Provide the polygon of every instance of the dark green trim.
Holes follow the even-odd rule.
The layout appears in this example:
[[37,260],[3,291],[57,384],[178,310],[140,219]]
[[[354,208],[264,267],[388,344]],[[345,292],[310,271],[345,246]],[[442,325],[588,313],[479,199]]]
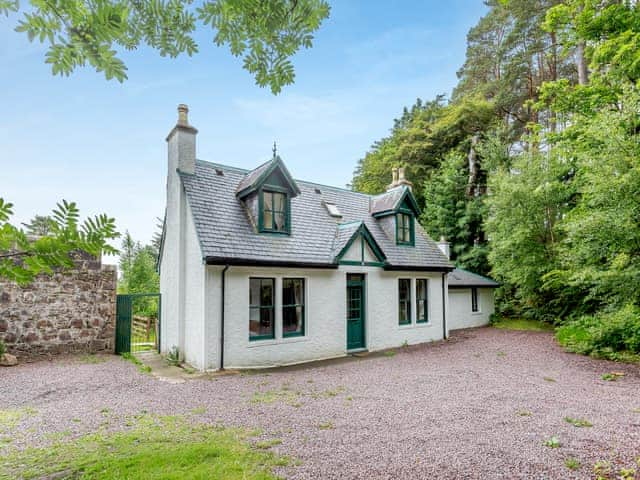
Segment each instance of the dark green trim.
[[361,262],[351,261],[342,261],[341,259],[350,248],[358,237],[364,239],[382,265],[381,266],[385,265],[386,257],[381,249],[373,237],[365,224],[361,222],[361,224],[346,244],[336,256],[335,261],[341,264],[348,265],[364,265],[371,262],[364,262],[364,249],[361,243]]
[[[401,210],[395,214],[396,234],[396,244],[403,246],[415,246],[415,221],[414,217],[412,213],[405,210]],[[405,230],[404,221],[401,229],[400,224],[400,218],[407,217],[409,220],[409,242],[405,241],[400,237],[401,230]]]
[[[399,278],[398,281],[398,325],[404,326],[405,325],[410,325],[412,322],[412,288],[412,282],[410,278]],[[408,300],[402,300],[400,296],[400,286],[401,282],[407,282],[407,280],[409,284],[408,291]],[[401,320],[400,315],[400,308],[403,303],[407,303],[407,319],[404,321]]]
[[289,188],[288,191],[291,196],[294,197],[300,194],[301,192],[295,181],[279,156],[275,156],[271,161],[271,165],[255,179],[252,184],[237,192],[236,197],[242,199],[254,192],[262,188],[265,182],[277,168],[278,168]]
[[301,268],[324,269],[337,269],[339,265],[332,263],[320,263],[304,262],[284,261],[253,259],[226,257],[219,257],[207,256],[205,259],[207,265],[227,265],[231,266],[268,267]]
[[[347,324],[346,347],[347,351],[366,349],[366,289],[365,287],[366,277],[362,274],[362,280],[352,281],[347,280],[347,291],[346,289],[347,299],[346,320]],[[359,288],[361,293],[360,308],[360,316],[362,340],[360,345],[349,348],[349,288]]]
[[[282,318],[282,330],[283,338],[296,337],[300,337],[305,336],[306,332],[306,307],[307,283],[305,278],[301,277],[282,277],[282,288],[284,291],[284,282],[287,280],[301,280],[303,285],[302,294],[302,304],[284,304],[281,306]],[[301,332],[288,332],[288,333],[284,331],[284,309],[288,307],[289,308],[294,308],[301,307],[302,321],[302,327]]]
[[413,197],[412,191],[408,187],[404,187],[404,191],[402,195],[396,203],[393,208],[378,212],[373,213],[372,216],[376,218],[382,217],[394,214],[401,210],[407,208],[403,208],[403,204],[407,202],[410,211],[416,216],[420,216],[420,210],[414,196]]
[[[274,277],[265,277],[249,276],[249,311],[256,309],[260,311],[264,309],[268,309],[272,310],[271,321],[271,333],[264,335],[251,335],[251,330],[249,330],[249,341],[263,340],[270,339],[275,339],[275,329],[276,317],[275,312],[276,291],[275,293],[276,285],[276,281]],[[272,294],[271,305],[251,305],[251,280],[271,280],[272,286]],[[261,291],[260,293],[260,301],[261,299]]]
[[355,266],[364,266],[377,267],[381,267],[381,268],[385,266],[385,262],[364,262],[356,261],[342,260],[338,262],[340,265]]
[[[420,324],[429,323],[429,315],[428,306],[429,308],[428,296],[429,280],[425,278],[415,278],[416,286],[416,323]],[[425,282],[424,295],[426,296],[423,298],[418,298],[418,282],[422,282],[421,281]],[[423,302],[423,306],[424,318],[418,318],[419,308],[420,302]]]
[[[290,219],[291,215],[290,200],[290,195],[287,190],[279,187],[269,185],[260,188],[258,191],[258,229],[260,233],[266,233],[282,235],[289,235],[291,223]],[[272,199],[271,201],[272,207],[271,211],[272,215],[272,221],[270,227],[264,224],[264,194],[272,194]],[[275,205],[273,197],[273,194],[280,194],[284,195],[284,211],[282,212],[275,210]],[[284,214],[284,230],[277,230],[274,228],[275,222],[275,212]]]

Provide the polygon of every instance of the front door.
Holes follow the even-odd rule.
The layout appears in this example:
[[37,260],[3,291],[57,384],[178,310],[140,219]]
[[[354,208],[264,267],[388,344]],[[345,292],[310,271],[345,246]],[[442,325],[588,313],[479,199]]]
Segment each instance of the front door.
[[347,274],[347,349],[350,350],[354,349],[365,348],[365,320],[364,275],[354,274]]

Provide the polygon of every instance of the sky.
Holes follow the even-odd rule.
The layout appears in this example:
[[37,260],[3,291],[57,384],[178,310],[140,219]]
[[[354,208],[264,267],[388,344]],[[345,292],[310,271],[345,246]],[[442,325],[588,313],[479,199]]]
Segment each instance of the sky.
[[69,77],[54,77],[44,61],[45,45],[29,42],[25,34],[13,32],[19,16],[0,17],[0,198],[14,203],[14,222],[26,222],[36,214],[46,214],[62,199],[77,202],[83,216],[105,213],[116,218],[119,232],[129,231],[137,241],[149,242],[164,211],[167,161],[165,137],[177,121],[176,105],[188,103],[190,123],[198,129],[197,158],[250,169],[271,157],[273,141],[277,142],[278,152],[295,178],[340,187],[350,183],[356,163],[375,141],[387,135],[396,117],[417,98],[429,99],[440,93],[449,94],[456,83],[456,72],[464,61],[467,32],[487,10],[481,0],[407,0],[396,2],[377,0],[331,0],[331,14],[316,34],[313,48],[295,55],[296,82],[277,96],[255,85],[252,77],[225,47],[215,47],[210,27],[201,27],[196,36],[201,51],[193,57],[163,58],[149,48],[123,54],[129,77],[123,84],[108,80],[90,68],[78,69]]

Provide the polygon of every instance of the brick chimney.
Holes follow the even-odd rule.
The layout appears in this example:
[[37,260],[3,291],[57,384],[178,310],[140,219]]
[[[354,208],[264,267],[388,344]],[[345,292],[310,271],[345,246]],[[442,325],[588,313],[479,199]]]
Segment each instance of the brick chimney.
[[191,174],[195,173],[196,141],[197,129],[190,125],[188,121],[188,106],[184,104],[180,104],[177,109],[178,111],[178,119],[176,124],[167,137],[166,140],[168,144],[168,152],[169,174],[178,170],[183,173]]
[[405,185],[410,188],[414,185],[409,181],[405,177],[405,167],[393,167],[392,170],[392,183],[387,187],[387,191],[388,191],[397,187]]

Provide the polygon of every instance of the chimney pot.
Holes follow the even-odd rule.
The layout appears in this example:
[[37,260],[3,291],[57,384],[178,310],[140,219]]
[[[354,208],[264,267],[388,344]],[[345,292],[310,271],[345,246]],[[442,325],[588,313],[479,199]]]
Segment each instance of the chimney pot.
[[177,108],[178,112],[178,120],[177,124],[183,126],[187,126],[189,125],[188,118],[188,114],[189,110],[187,105],[185,104],[179,104]]

